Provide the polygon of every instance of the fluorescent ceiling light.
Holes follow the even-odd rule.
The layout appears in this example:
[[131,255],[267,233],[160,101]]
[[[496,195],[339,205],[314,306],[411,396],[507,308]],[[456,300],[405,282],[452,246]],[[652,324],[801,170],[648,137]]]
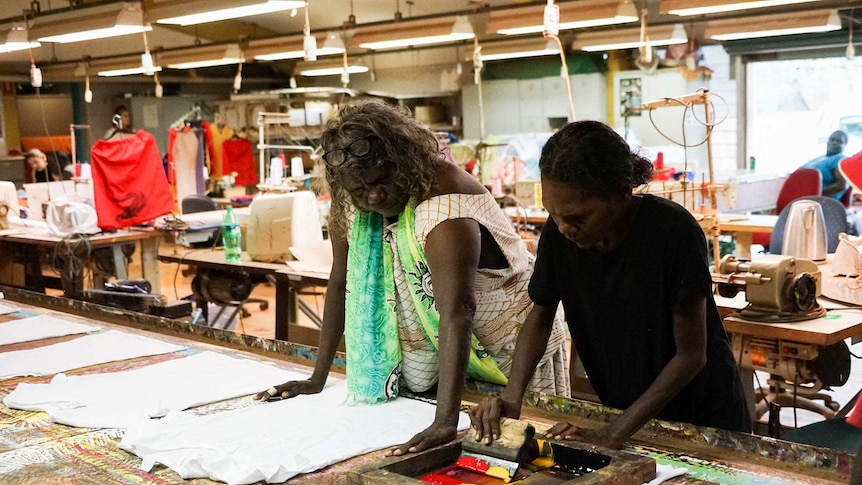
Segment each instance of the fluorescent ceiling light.
[[[590,52],[597,51],[605,51],[638,48],[642,47],[640,28],[630,28],[611,31],[579,34],[572,45],[576,49]],[[648,45],[653,47],[684,43],[688,42],[685,30],[681,24],[648,27]]]
[[[639,20],[638,12],[631,0],[585,0],[578,2],[559,4],[560,14],[559,30],[566,30],[634,22]],[[497,11],[491,12],[491,16],[486,26],[486,31],[507,35],[518,35],[534,33],[542,33],[544,29],[544,13],[543,6],[537,6]]]
[[710,21],[705,32],[705,37],[721,41],[726,41],[742,39],[825,32],[841,29],[841,22],[836,10],[817,10],[819,11],[804,12],[782,15],[774,15],[753,17],[742,20]]
[[31,48],[36,48],[42,45],[38,42],[30,42],[28,36],[28,32],[25,24],[21,23],[14,23],[11,29],[7,34],[4,44],[0,44],[0,53],[6,53],[23,50]]
[[209,46],[173,52],[167,52],[159,56],[159,64],[174,69],[191,69],[243,63],[244,61],[243,53],[237,44],[226,45]]
[[143,14],[139,3],[126,2],[119,12],[110,12],[85,16],[46,23],[37,23],[32,30],[33,36],[42,42],[70,43],[139,33],[152,30],[152,26],[144,25]]
[[[150,12],[151,18],[155,18],[157,23],[179,25],[184,26],[238,18],[255,15],[268,14],[281,11],[305,7],[306,1],[286,0],[232,0],[228,2],[221,2],[210,0],[196,0],[180,2],[169,0],[154,6]],[[231,7],[223,8],[217,8],[219,3],[230,3]]]
[[379,50],[424,45],[447,43],[473,39],[475,35],[469,22],[465,16],[458,16],[454,23],[445,20],[405,21],[396,22],[380,27],[361,28],[353,38],[353,43],[362,48],[374,50]]
[[693,7],[691,0],[662,0],[660,6],[660,12],[674,15],[683,16],[701,15],[751,9],[763,8],[813,2],[821,0],[754,0],[750,1],[740,0],[700,0],[697,7]]
[[[248,55],[257,60],[264,61],[272,61],[303,58],[305,54],[303,47],[303,39],[300,37],[295,37],[288,39],[281,38],[275,39],[269,39],[262,41],[251,41],[246,51]],[[335,32],[329,32],[322,46],[316,49],[316,56],[325,56],[329,55],[342,54],[345,50],[344,44],[341,39],[339,33]],[[317,38],[318,42],[322,39]]]
[[[107,77],[130,75],[145,74],[145,69],[142,65],[137,67],[128,68],[110,69],[98,71],[98,76]],[[154,66],[154,71],[158,72],[163,69],[159,66]]]
[[497,45],[486,45],[482,47],[480,56],[483,61],[505,60],[509,59],[555,55],[559,55],[560,51],[558,44],[552,39],[546,40],[544,38],[536,40],[521,42],[513,44]]
[[[327,67],[322,66],[320,67],[314,67],[310,66],[300,69],[299,74],[303,76],[320,76],[341,75],[344,71],[343,65],[330,65]],[[347,72],[350,74],[369,72],[369,67],[359,64],[348,65]]]

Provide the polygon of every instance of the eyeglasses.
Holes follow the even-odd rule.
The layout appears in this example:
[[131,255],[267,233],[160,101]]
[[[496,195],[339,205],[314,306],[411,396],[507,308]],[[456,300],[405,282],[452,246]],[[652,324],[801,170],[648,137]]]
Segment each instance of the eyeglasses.
[[355,139],[342,148],[337,148],[324,153],[322,157],[329,166],[334,167],[340,167],[347,159],[349,155],[355,158],[362,158],[368,156],[372,149],[372,145],[371,140],[375,135],[367,135],[363,137]]

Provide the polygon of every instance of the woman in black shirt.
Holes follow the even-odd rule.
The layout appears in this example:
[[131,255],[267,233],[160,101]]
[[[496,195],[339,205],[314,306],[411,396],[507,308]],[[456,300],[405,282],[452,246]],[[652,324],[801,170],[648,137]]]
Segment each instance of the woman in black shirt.
[[591,120],[568,124],[550,139],[542,151],[540,163],[544,205],[551,216],[540,237],[536,264],[529,291],[535,305],[520,332],[508,386],[499,397],[485,398],[471,413],[473,424],[485,440],[499,433],[499,416],[518,417],[525,386],[541,353],[558,304],[562,302],[573,341],[591,383],[602,403],[625,411],[601,430],[587,430],[562,422],[549,429],[549,436],[565,439],[578,439],[617,449],[652,417],[739,431],[750,431],[751,422],[739,376],[722,322],[713,299],[705,235],[688,210],[668,200],[649,195],[633,195],[631,190],[651,180],[652,163],[630,150],[625,141],[608,126]]

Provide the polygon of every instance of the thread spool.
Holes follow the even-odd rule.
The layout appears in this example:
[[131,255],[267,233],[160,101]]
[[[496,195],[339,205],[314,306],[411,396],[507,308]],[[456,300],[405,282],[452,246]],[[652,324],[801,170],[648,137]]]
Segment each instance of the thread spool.
[[299,178],[304,176],[304,169],[302,157],[296,156],[291,158],[291,177],[295,177]]
[[76,177],[82,179],[92,179],[91,166],[92,165],[83,163],[78,163],[75,168]]
[[282,182],[284,168],[283,163],[281,158],[276,156],[271,158],[270,165],[270,185],[280,185]]

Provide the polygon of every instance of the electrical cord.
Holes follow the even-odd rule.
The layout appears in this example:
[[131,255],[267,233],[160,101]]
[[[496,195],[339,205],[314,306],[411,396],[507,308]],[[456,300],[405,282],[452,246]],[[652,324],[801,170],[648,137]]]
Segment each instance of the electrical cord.
[[83,234],[74,234],[64,237],[54,246],[51,262],[53,270],[62,277],[70,281],[83,274],[85,266],[83,262],[89,259],[92,252],[92,246],[88,236]]

